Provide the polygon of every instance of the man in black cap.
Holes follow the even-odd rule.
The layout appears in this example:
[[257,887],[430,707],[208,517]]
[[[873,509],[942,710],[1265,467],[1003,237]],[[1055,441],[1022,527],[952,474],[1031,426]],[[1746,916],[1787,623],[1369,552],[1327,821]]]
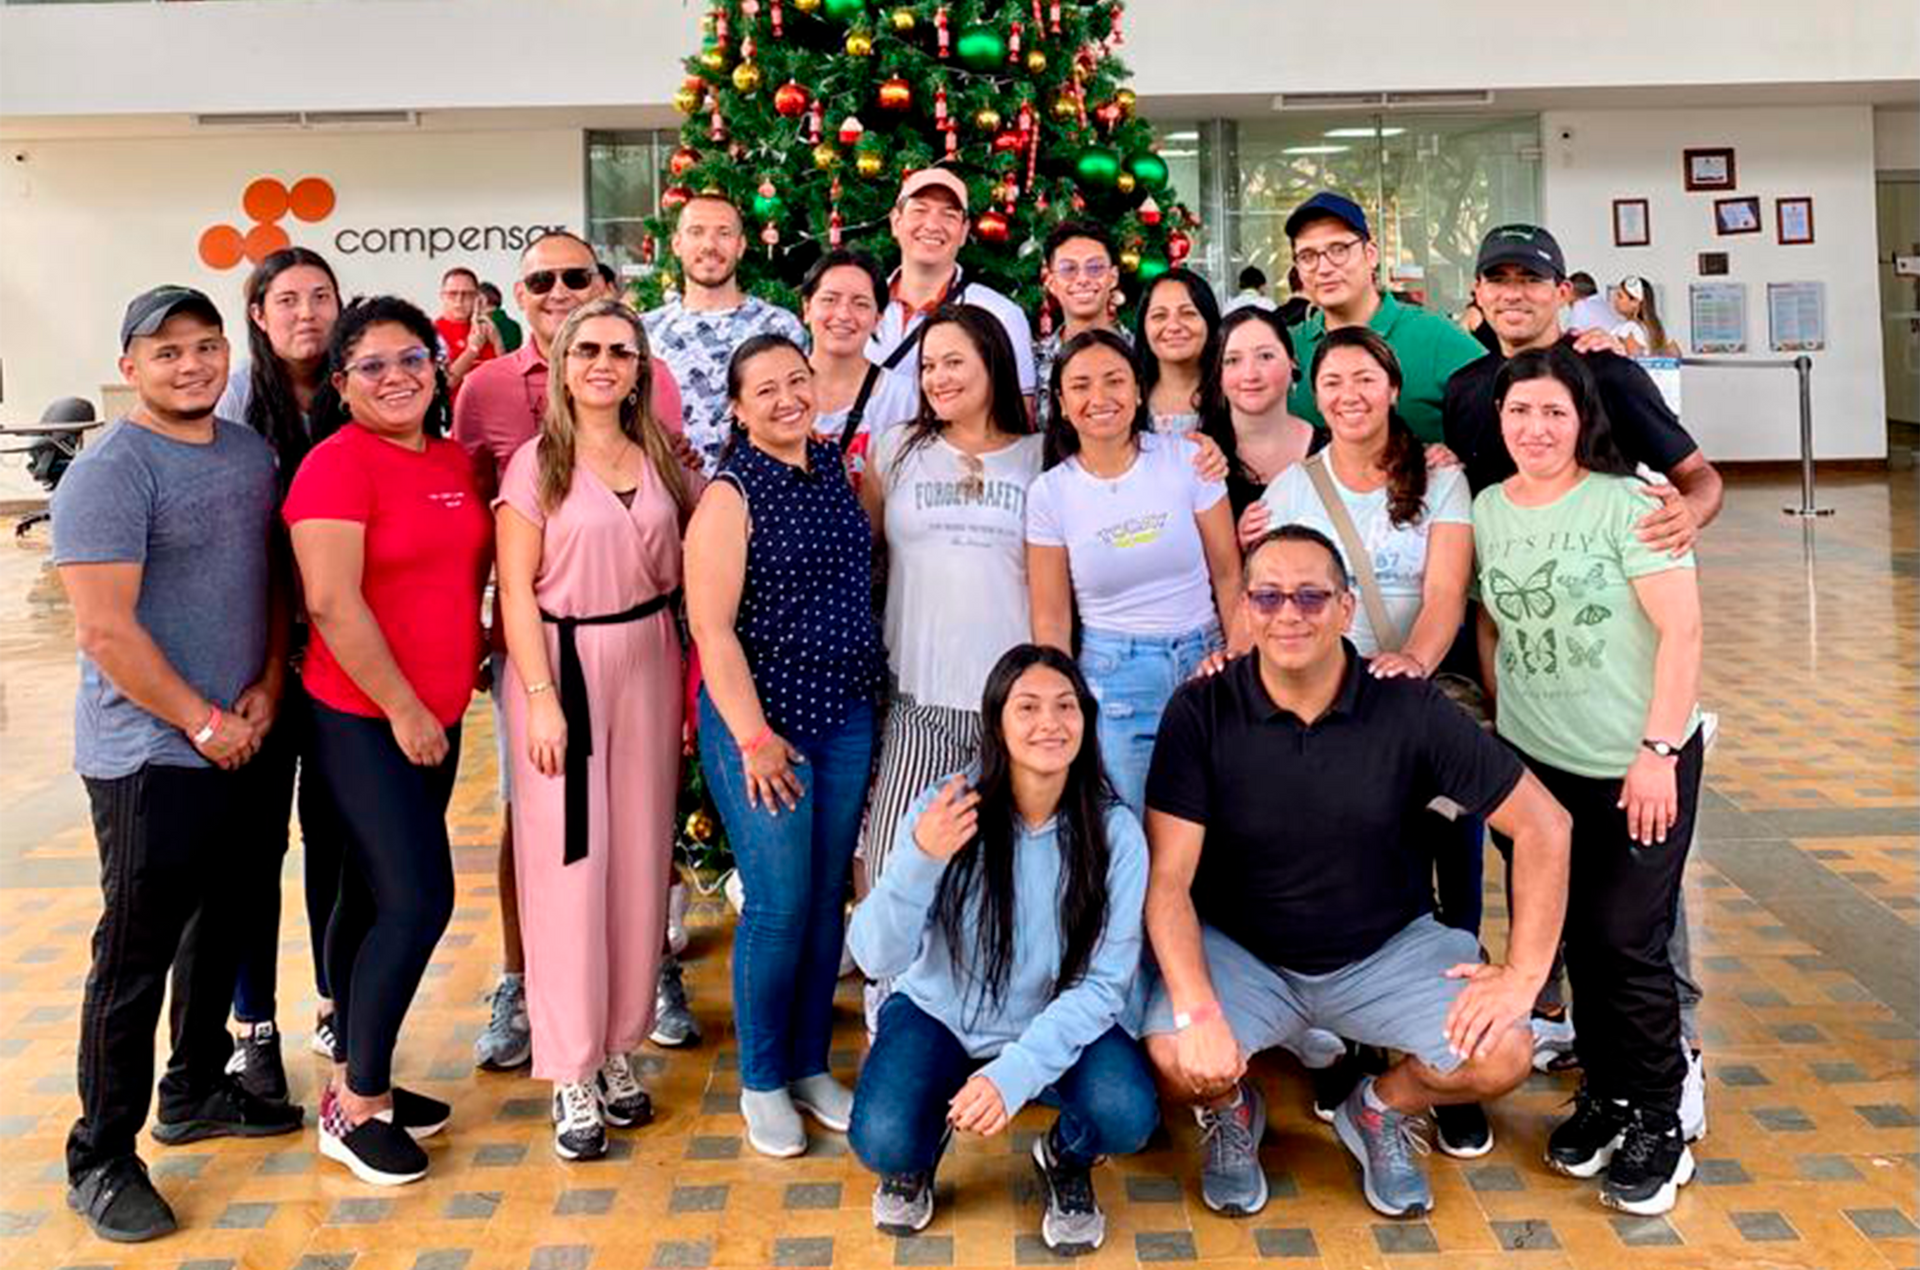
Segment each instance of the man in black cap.
[[[1474,494],[1516,471],[1503,442],[1493,394],[1495,377],[1506,359],[1521,351],[1576,338],[1562,331],[1558,313],[1573,298],[1560,245],[1546,229],[1524,223],[1494,227],[1484,238],[1476,263],[1475,299],[1498,338],[1501,351],[1483,355],[1461,369],[1446,385],[1443,409],[1444,440],[1464,464]],[[1648,487],[1663,503],[1639,525],[1639,537],[1650,546],[1678,555],[1691,548],[1697,532],[1719,513],[1724,492],[1721,479],[1640,365],[1618,354],[1617,342],[1588,332],[1573,343],[1595,377],[1614,438],[1626,458],[1665,476],[1668,483]]]
[[160,1086],[155,1139],[170,1146],[216,1136],[260,1136],[298,1131],[302,1109],[254,1097],[224,1071],[233,1046],[225,1025],[238,956],[209,880],[234,874],[260,801],[246,766],[274,721],[286,659],[286,606],[269,602],[285,574],[272,546],[276,485],[272,450],[255,432],[213,414],[227,381],[228,347],[218,309],[200,291],[169,285],[136,296],[122,321],[120,370],[140,404],[76,459],[52,498],[53,559],[72,605],[81,664],[75,726],[75,765],[87,789],[100,859],[103,900],[84,994],[78,1053],[80,1116],[67,1139],[68,1202],[101,1238],[132,1243],[172,1232],[176,1219],[134,1151],[153,1088],[153,1037],[172,972],[172,1054]]
[[1377,287],[1378,254],[1363,209],[1344,196],[1328,191],[1313,196],[1294,210],[1285,223],[1301,288],[1317,309],[1292,331],[1303,374],[1289,395],[1290,412],[1321,427],[1326,426],[1316,402],[1310,371],[1312,359],[1326,331],[1345,326],[1367,325],[1388,342],[1401,366],[1403,381],[1397,404],[1399,412],[1422,442],[1441,440],[1440,405],[1447,378],[1485,352],[1478,341],[1443,316],[1403,304]]

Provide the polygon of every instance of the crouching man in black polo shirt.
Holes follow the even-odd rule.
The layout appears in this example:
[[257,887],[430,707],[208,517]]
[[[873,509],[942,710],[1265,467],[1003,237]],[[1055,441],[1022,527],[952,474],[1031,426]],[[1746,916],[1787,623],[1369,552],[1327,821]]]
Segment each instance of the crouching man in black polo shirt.
[[[1202,1196],[1214,1211],[1247,1216],[1265,1205],[1268,1187],[1256,1153],[1265,1126],[1262,1094],[1245,1076],[1249,1056],[1318,1028],[1408,1055],[1383,1075],[1361,1082],[1334,1119],[1340,1141],[1361,1163],[1367,1201],[1382,1214],[1405,1217],[1431,1210],[1432,1192],[1413,1155],[1419,1116],[1432,1105],[1492,1099],[1518,1086],[1530,1068],[1529,1011],[1552,961],[1565,909],[1570,825],[1567,815],[1517,758],[1424,679],[1374,679],[1344,637],[1356,603],[1334,544],[1309,527],[1288,524],[1255,543],[1245,562],[1245,587],[1256,652],[1175,692],[1161,725],[1147,784],[1147,832],[1153,859],[1145,919],[1160,977],[1149,989],[1143,1031],[1149,1056],[1169,1089],[1193,1102],[1206,1133]],[[1428,802],[1444,794],[1515,840],[1512,931],[1507,964],[1482,965],[1474,936],[1442,925],[1432,916],[1432,847],[1418,837]]]

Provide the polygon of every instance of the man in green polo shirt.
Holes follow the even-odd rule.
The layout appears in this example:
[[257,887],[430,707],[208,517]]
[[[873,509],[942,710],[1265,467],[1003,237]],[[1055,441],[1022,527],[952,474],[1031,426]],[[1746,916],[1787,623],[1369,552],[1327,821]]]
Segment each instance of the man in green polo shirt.
[[1364,211],[1352,201],[1334,192],[1320,192],[1295,209],[1285,224],[1303,290],[1316,309],[1291,332],[1303,374],[1288,398],[1291,413],[1324,428],[1307,370],[1327,329],[1366,324],[1385,339],[1400,362],[1403,378],[1397,408],[1422,442],[1442,441],[1441,412],[1445,386],[1452,373],[1486,353],[1477,340],[1441,315],[1403,304],[1377,289],[1378,248],[1372,240]]

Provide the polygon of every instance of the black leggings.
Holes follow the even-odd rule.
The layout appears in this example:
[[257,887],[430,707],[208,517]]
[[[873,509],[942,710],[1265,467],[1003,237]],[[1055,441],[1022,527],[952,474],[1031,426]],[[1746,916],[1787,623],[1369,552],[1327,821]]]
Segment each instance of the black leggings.
[[233,996],[233,1016],[244,1025],[275,1019],[281,907],[281,874],[298,777],[298,813],[303,847],[305,896],[316,991],[321,1000],[332,998],[322,949],[338,894],[344,831],[313,762],[313,702],[291,668],[279,711],[262,751],[251,762],[262,780],[262,820],[254,834],[259,849],[249,857],[259,864],[256,875],[242,881],[250,899],[239,912],[240,965]]
[[326,937],[326,963],[336,1009],[336,1035],[347,1056],[347,1088],[365,1098],[385,1094],[391,1086],[391,1062],[401,1024],[453,909],[454,887],[446,816],[459,762],[459,724],[447,728],[449,751],[442,763],[428,768],[409,762],[394,740],[387,720],[338,712],[316,701],[313,706],[315,764],[346,829],[339,896]]

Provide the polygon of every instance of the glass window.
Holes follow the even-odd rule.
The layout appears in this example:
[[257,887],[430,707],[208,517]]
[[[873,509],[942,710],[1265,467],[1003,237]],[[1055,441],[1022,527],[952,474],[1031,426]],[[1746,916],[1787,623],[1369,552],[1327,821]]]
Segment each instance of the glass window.
[[640,264],[645,219],[657,213],[660,171],[675,142],[672,132],[641,131],[597,132],[587,133],[587,238],[605,262],[623,272]]

